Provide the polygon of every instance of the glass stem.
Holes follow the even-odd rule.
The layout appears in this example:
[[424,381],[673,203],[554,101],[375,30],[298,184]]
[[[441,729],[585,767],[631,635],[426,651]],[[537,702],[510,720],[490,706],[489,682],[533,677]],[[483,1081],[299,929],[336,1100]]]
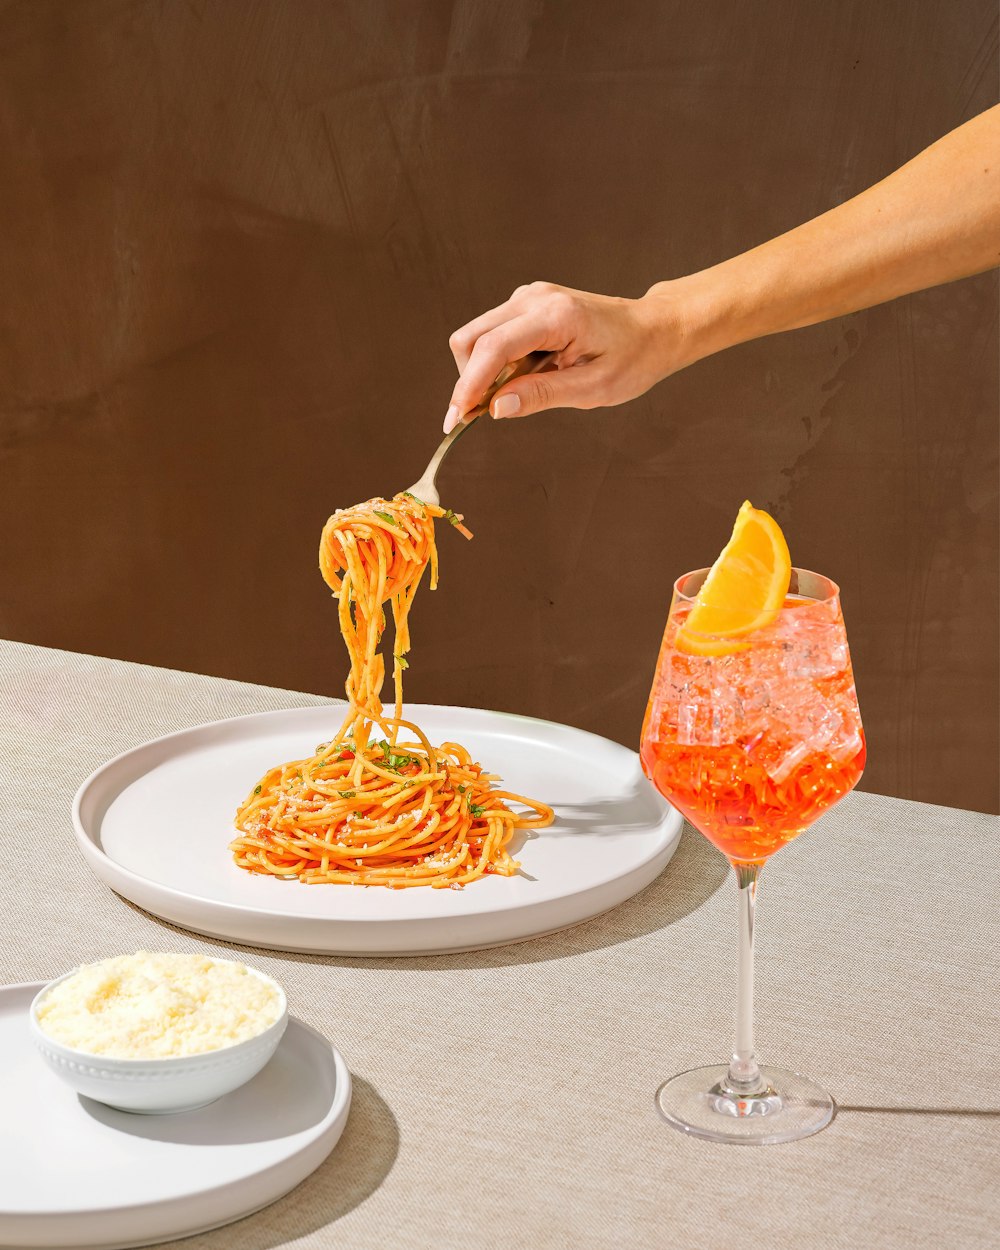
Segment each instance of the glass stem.
[[745,1096],[763,1092],[765,1086],[754,1053],[754,925],[755,899],[760,866],[752,864],[734,865],[739,888],[739,927],[738,976],[734,1047],[726,1083],[734,1093]]

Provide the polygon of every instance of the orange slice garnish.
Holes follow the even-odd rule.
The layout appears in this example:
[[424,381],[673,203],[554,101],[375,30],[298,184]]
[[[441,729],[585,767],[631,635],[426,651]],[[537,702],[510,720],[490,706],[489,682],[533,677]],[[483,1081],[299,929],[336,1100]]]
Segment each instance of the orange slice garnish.
[[790,582],[791,566],[789,551],[781,529],[769,514],[754,508],[747,500],[739,511],[730,540],[713,565],[696,597],[691,611],[678,632],[677,645],[686,652],[712,656],[744,650],[749,644],[746,636],[774,621],[785,602]]

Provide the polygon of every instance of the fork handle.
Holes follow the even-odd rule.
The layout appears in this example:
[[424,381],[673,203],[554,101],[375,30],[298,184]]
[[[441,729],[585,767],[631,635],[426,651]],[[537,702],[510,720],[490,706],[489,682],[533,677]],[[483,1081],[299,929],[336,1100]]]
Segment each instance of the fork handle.
[[478,417],[489,411],[489,404],[497,390],[513,378],[542,370],[555,359],[556,353],[538,351],[507,364],[484,394],[482,401],[476,408],[467,413],[438,446],[422,476],[408,491],[417,498],[427,503],[438,505],[440,501],[436,490],[436,477],[442,463],[454,444],[474,422]]

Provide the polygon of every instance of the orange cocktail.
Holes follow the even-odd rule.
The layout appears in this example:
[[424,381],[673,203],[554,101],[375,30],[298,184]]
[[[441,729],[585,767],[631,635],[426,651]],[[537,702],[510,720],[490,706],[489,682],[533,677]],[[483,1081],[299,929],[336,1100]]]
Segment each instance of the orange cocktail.
[[785,537],[772,517],[744,503],[729,542],[711,569],[686,575],[676,583],[642,730],[641,759],[648,779],[732,862],[739,890],[739,932],[735,1039],[730,1064],[697,1068],[670,1078],[657,1090],[656,1103],[667,1122],[684,1132],[722,1142],[762,1144],[794,1140],[818,1131],[830,1122],[836,1109],[832,1097],[815,1082],[795,1072],[758,1065],[753,1037],[753,934],[757,879],[764,863],[852,789],[864,769],[866,750],[837,586],[822,576],[792,567]]
[[792,584],[814,595],[788,594],[774,622],[748,635],[744,648],[722,655],[691,654],[677,640],[705,573],[688,575],[677,584],[643,726],[641,756],[646,774],[669,800],[734,863],[761,863],[804,830],[855,785],[865,766],[865,747],[843,619],[835,585],[816,575],[794,570]]

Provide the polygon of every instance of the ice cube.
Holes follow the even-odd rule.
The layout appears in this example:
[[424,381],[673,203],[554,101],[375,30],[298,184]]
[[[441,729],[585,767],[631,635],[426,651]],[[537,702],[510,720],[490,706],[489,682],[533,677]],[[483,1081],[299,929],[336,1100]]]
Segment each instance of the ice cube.
[[824,751],[841,728],[842,721],[836,710],[807,682],[799,682],[781,689],[781,701],[774,700],[757,736],[747,745],[748,756],[761,766],[775,784],[781,785],[808,756]]
[[852,759],[862,749],[861,725],[853,683],[841,696],[836,703],[839,725],[837,730],[827,747],[828,754],[835,763],[843,764]]
[[838,736],[827,748],[830,757],[836,764],[843,764],[854,758],[861,749],[862,745],[862,738],[856,727],[850,731]]
[[761,761],[771,780],[780,785],[790,776],[795,769],[809,754],[809,745],[801,740],[780,739],[772,738],[771,745],[772,749],[765,754]]
[[701,698],[689,691],[677,708],[677,741],[684,745],[717,746],[735,742],[740,735],[741,721],[739,702],[734,692],[725,686],[714,684],[710,689],[701,691]]
[[810,680],[819,680],[833,678],[843,673],[848,663],[848,652],[846,643],[831,648],[817,647],[809,647],[796,655],[794,669],[796,676]]

